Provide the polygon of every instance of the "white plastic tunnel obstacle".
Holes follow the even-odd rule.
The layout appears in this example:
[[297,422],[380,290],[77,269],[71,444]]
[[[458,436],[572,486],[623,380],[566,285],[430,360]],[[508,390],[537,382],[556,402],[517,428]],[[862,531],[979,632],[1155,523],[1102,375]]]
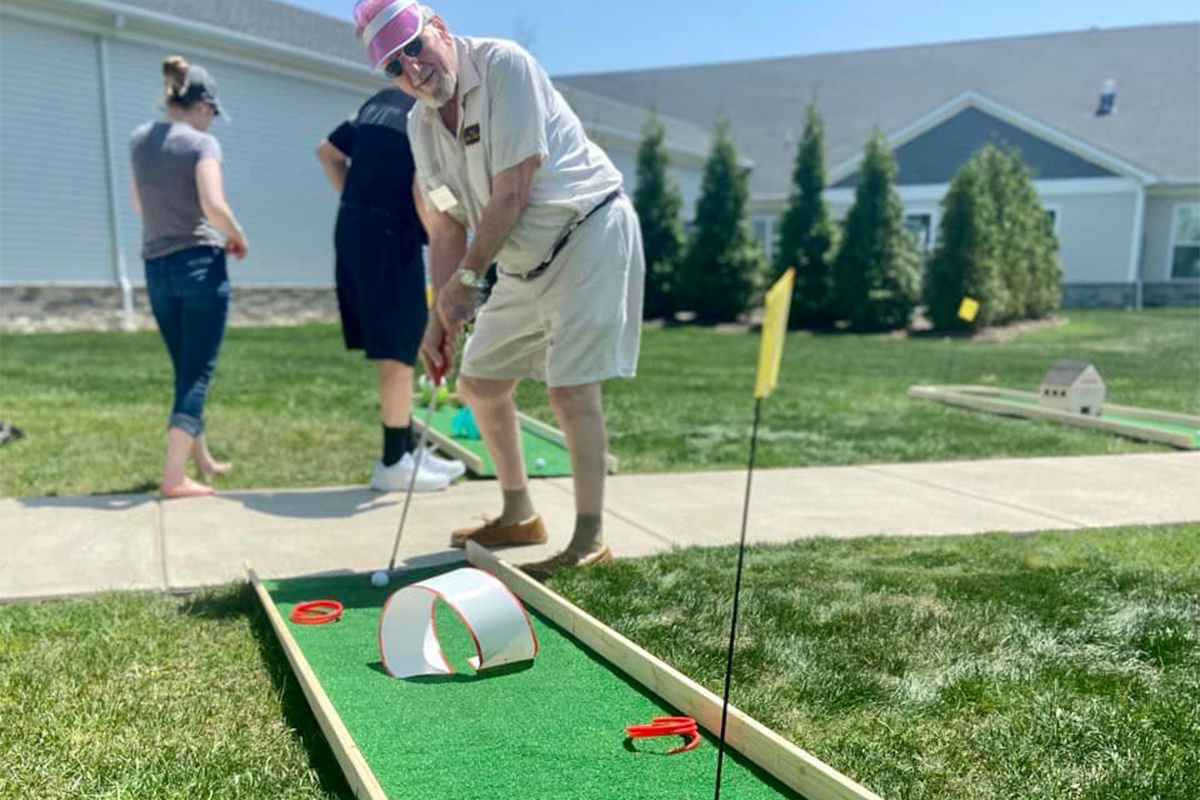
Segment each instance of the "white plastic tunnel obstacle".
[[436,601],[440,599],[455,611],[473,639],[477,654],[467,660],[476,671],[534,659],[539,648],[528,612],[514,594],[494,576],[476,568],[463,568],[403,587],[388,597],[380,616],[378,638],[382,664],[389,675],[397,678],[454,673],[438,638],[434,613]]

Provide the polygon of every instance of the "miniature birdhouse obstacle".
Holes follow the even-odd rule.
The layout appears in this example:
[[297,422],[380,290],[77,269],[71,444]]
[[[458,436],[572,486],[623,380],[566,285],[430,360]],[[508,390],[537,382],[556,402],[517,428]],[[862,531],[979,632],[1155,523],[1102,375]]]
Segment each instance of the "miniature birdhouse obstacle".
[[1039,405],[1072,413],[1101,416],[1105,400],[1106,386],[1099,372],[1092,364],[1077,359],[1061,359],[1047,371],[1041,382],[1039,390]]
[[1159,442],[1183,449],[1200,449],[1200,416],[1175,412],[1119,405],[1108,401],[1104,379],[1094,365],[1079,359],[1062,359],[1053,364],[1045,374],[1036,393],[983,385],[915,385],[908,388],[910,398],[934,401],[957,407],[1003,415],[1047,420],[1101,430],[1141,440]]

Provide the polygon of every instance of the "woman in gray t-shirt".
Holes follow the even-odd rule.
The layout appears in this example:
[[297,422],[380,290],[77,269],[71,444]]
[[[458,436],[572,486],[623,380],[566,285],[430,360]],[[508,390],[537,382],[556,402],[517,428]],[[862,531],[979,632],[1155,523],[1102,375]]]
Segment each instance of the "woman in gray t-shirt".
[[[206,130],[220,111],[215,83],[204,68],[190,65],[179,55],[165,59],[162,66],[166,87],[164,120],[144,124],[131,135],[132,202],[143,223],[143,248],[147,288],[152,309],[174,369],[175,397],[168,425],[166,460],[160,487],[163,497],[182,497],[212,494],[212,476],[227,471],[231,465],[216,461],[207,448],[203,413],[207,392],[216,364],[229,309],[230,285],[226,268],[226,252],[241,260],[248,252],[247,238],[225,199],[222,185],[220,144]],[[194,481],[185,474],[190,454],[204,482]]]

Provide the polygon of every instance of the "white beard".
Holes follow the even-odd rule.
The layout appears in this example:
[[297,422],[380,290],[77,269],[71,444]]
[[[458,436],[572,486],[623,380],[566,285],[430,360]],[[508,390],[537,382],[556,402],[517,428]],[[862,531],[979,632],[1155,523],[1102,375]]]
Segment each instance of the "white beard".
[[436,94],[432,93],[420,92],[417,100],[423,105],[434,110],[439,109],[453,98],[457,85],[457,74],[453,72],[446,72],[441,82],[440,90]]

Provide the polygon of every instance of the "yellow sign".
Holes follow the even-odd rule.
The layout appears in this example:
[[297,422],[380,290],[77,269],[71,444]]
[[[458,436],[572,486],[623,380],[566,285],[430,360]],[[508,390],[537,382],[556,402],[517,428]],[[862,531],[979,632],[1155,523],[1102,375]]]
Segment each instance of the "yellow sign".
[[969,322],[974,322],[980,308],[980,303],[969,296],[963,298],[957,313],[957,316],[964,321]]
[[767,397],[777,385],[794,286],[795,269],[788,269],[767,293],[765,303],[765,316],[762,327],[759,361],[755,389],[755,397],[759,399]]

